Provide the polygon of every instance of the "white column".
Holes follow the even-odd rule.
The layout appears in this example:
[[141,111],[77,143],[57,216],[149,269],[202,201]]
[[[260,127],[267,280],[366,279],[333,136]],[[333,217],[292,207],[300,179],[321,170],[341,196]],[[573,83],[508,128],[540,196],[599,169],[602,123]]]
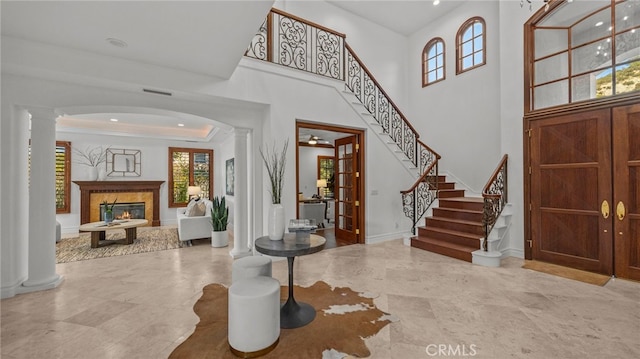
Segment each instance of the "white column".
[[248,182],[248,161],[247,140],[249,133],[249,129],[238,128],[234,128],[235,140],[234,150],[235,154],[234,165],[234,225],[234,247],[229,253],[234,259],[250,255],[252,255],[248,247],[249,239],[249,218],[248,195],[249,191]]
[[29,225],[28,278],[22,285],[21,293],[55,288],[62,282],[62,277],[56,273],[55,238],[56,219],[55,192],[55,122],[57,115],[50,109],[42,108],[28,109],[32,116],[31,123],[31,154],[29,200]]
[[1,134],[0,179],[1,183],[0,187],[1,195],[0,205],[2,213],[0,217],[0,276],[1,280],[0,293],[1,298],[13,297],[18,294],[28,274],[28,220],[29,216],[28,207],[28,181],[27,168],[28,160],[29,122],[27,110],[5,103],[3,98],[2,110],[2,119],[0,123]]

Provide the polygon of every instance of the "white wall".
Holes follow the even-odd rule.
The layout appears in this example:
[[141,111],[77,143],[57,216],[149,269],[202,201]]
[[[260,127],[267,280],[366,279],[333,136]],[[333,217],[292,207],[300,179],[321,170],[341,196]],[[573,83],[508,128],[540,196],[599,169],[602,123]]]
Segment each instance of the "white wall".
[[280,0],[273,4],[275,8],[282,10],[329,28],[346,35],[346,40],[383,88],[404,113],[407,109],[408,103],[408,89],[406,76],[408,40],[405,36],[396,33],[375,23],[351,13],[324,1],[290,0]]
[[214,154],[214,164],[215,168],[214,186],[215,188],[213,194],[216,196],[225,196],[226,203],[229,208],[229,229],[233,229],[233,222],[234,206],[235,200],[234,195],[230,195],[226,194],[227,173],[226,172],[226,161],[235,157],[234,144],[235,146],[235,138],[233,133],[229,133],[228,137],[221,143],[215,147]]
[[[409,48],[409,65],[411,96],[411,109],[409,118],[424,142],[441,155],[440,170],[450,172],[476,193],[480,192],[502,156],[500,145],[501,138],[500,123],[500,58],[498,1],[473,1],[465,3],[411,36]],[[486,65],[456,76],[456,53],[455,42],[457,30],[464,22],[474,16],[480,16],[486,21]],[[434,37],[441,37],[445,43],[446,76],[444,81],[422,88],[421,75],[422,68],[421,59],[423,49],[426,43]]]

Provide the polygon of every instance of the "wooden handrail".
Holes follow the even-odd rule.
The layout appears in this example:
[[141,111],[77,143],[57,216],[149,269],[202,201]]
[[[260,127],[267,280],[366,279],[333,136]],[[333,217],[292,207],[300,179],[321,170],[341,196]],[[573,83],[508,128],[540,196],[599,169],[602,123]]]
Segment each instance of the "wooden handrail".
[[419,133],[415,129],[409,122],[402,112],[401,112],[399,108],[393,101],[389,95],[387,94],[379,83],[364,64],[361,59],[360,59],[349,45],[349,44],[345,42],[345,46],[349,52],[356,60],[361,66],[363,71],[367,74],[374,83],[379,90],[386,98],[389,102],[394,108],[401,117],[403,121],[412,131],[416,135],[416,141],[419,137]]
[[435,155],[437,160],[441,159],[441,156],[435,151],[427,145],[420,140],[418,139],[415,140],[429,151]]
[[318,24],[299,17],[281,10],[272,7],[271,11],[278,14],[301,22],[312,27],[318,28],[324,31],[326,31],[343,38],[343,39],[346,38],[346,35],[333,30]]
[[[488,192],[490,189],[492,183],[494,182],[508,158],[508,154],[505,154],[495,170],[492,175],[483,189],[483,197],[492,197],[495,195],[493,194]],[[497,195],[497,199],[498,198],[502,195]]]
[[399,192],[402,194],[406,194],[414,191],[418,185],[424,181],[428,176],[434,166],[436,166],[438,161],[436,160],[427,168],[423,174],[414,184],[410,189],[402,191]]

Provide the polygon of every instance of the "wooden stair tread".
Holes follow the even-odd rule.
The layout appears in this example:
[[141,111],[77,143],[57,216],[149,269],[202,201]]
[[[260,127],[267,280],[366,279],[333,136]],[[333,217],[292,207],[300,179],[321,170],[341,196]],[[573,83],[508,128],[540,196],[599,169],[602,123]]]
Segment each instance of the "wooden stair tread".
[[482,222],[478,221],[472,221],[460,219],[451,218],[445,217],[434,216],[430,217],[426,217],[428,218],[440,221],[444,221],[454,223],[470,225],[478,225],[482,226],[483,224]]
[[481,203],[484,203],[484,199],[481,197],[452,197],[443,199],[442,200],[450,201],[463,202]]
[[416,236],[411,238],[413,240],[431,243],[440,246],[454,249],[467,252],[472,252],[477,250],[480,248],[469,247],[471,246],[466,246],[442,240],[432,238],[424,236]]
[[483,236],[483,235],[468,233],[470,232],[463,232],[455,230],[448,229],[429,226],[430,227],[422,226],[421,229],[444,233],[457,236],[480,240]]
[[459,212],[473,214],[482,214],[483,212],[484,211],[480,211],[467,209],[449,208],[445,207],[436,207],[438,210],[450,212]]

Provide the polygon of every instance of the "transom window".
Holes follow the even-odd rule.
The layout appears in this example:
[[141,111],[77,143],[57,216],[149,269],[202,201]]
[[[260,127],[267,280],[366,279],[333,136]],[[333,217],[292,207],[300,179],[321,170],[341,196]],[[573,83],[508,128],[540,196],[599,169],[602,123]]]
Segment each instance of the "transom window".
[[423,75],[422,86],[424,87],[428,85],[445,79],[445,46],[444,41],[440,38],[431,39],[424,48],[422,56],[422,63]]
[[640,91],[640,1],[610,1],[576,1],[559,3],[547,12],[534,19],[526,32],[528,49],[532,49],[527,56],[528,70],[527,83],[531,94],[526,98],[528,111]]
[[457,60],[456,73],[458,74],[486,64],[486,46],[485,21],[480,17],[473,17],[466,21],[459,29],[456,38],[456,48]]
[[169,147],[169,184],[168,188],[169,196],[169,207],[181,207],[187,204],[189,200],[187,191],[189,186],[200,186],[202,191],[199,197],[211,199],[211,195],[213,187],[213,150],[207,149],[177,148]]

